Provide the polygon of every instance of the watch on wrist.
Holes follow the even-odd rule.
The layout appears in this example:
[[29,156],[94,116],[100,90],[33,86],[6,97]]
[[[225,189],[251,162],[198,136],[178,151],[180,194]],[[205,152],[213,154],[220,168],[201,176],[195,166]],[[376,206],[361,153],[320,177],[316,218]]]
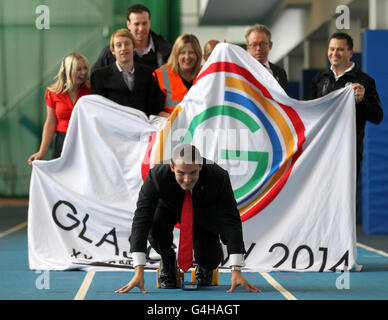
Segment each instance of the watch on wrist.
[[242,268],[241,266],[232,266],[231,269],[231,271],[237,271],[241,272]]

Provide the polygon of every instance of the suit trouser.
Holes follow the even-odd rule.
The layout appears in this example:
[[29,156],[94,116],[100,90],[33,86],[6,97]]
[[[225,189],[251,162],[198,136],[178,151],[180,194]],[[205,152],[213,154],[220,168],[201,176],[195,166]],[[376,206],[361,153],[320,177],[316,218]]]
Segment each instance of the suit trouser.
[[[173,242],[173,234],[174,226],[180,221],[177,221],[173,214],[169,213],[167,209],[163,208],[157,208],[155,212],[153,224],[149,237],[150,244],[156,252],[160,254],[163,262],[168,261],[175,260],[175,254]],[[214,269],[219,265],[223,258],[223,253],[219,237],[219,235],[203,229],[194,224],[193,227],[193,247],[195,262],[206,269]]]

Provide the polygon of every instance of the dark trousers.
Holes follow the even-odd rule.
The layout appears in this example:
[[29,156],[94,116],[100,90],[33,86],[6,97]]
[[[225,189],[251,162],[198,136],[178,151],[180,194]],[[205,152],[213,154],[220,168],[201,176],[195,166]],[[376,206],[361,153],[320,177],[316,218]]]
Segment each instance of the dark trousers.
[[[154,250],[159,253],[163,261],[170,261],[175,260],[175,253],[173,247],[173,232],[174,226],[178,223],[172,214],[171,214],[164,208],[157,208],[155,212],[153,224],[149,238],[150,243]],[[193,225],[193,246],[195,262],[206,269],[214,269],[219,265],[223,258],[223,254],[221,244],[218,235],[202,229],[195,224]]]
[[52,155],[51,159],[55,159],[60,157],[61,155],[62,150],[64,141],[66,134],[67,133],[56,131],[56,135],[55,137],[54,144],[53,148]]

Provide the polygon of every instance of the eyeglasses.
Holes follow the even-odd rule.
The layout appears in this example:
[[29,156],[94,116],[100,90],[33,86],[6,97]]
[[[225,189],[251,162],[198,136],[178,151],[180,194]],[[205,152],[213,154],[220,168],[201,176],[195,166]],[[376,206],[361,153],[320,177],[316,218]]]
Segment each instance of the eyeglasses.
[[258,47],[263,48],[264,48],[268,47],[269,43],[270,42],[258,42],[260,43],[253,42],[255,43],[248,44],[248,47],[255,49]]

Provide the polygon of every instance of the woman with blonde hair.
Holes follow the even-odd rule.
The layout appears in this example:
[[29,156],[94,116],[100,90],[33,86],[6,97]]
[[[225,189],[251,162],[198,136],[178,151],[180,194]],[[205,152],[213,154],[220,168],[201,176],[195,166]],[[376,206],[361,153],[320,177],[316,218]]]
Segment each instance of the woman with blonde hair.
[[54,79],[58,80],[54,84],[47,88],[45,97],[47,114],[43,130],[41,144],[38,152],[31,155],[28,159],[28,163],[32,165],[32,161],[44,159],[55,133],[56,134],[52,159],[58,158],[61,154],[64,140],[71,115],[74,107],[79,98],[90,93],[90,86],[88,74],[89,70],[89,61],[81,54],[73,52],[65,56],[61,63],[58,74]]
[[183,34],[177,38],[173,46],[172,51],[168,60],[167,63],[154,71],[154,75],[156,76],[160,89],[164,95],[164,111],[162,115],[168,116],[173,111],[174,107],[180,103],[192,85],[201,68],[202,52],[200,44],[196,36],[191,34]]

